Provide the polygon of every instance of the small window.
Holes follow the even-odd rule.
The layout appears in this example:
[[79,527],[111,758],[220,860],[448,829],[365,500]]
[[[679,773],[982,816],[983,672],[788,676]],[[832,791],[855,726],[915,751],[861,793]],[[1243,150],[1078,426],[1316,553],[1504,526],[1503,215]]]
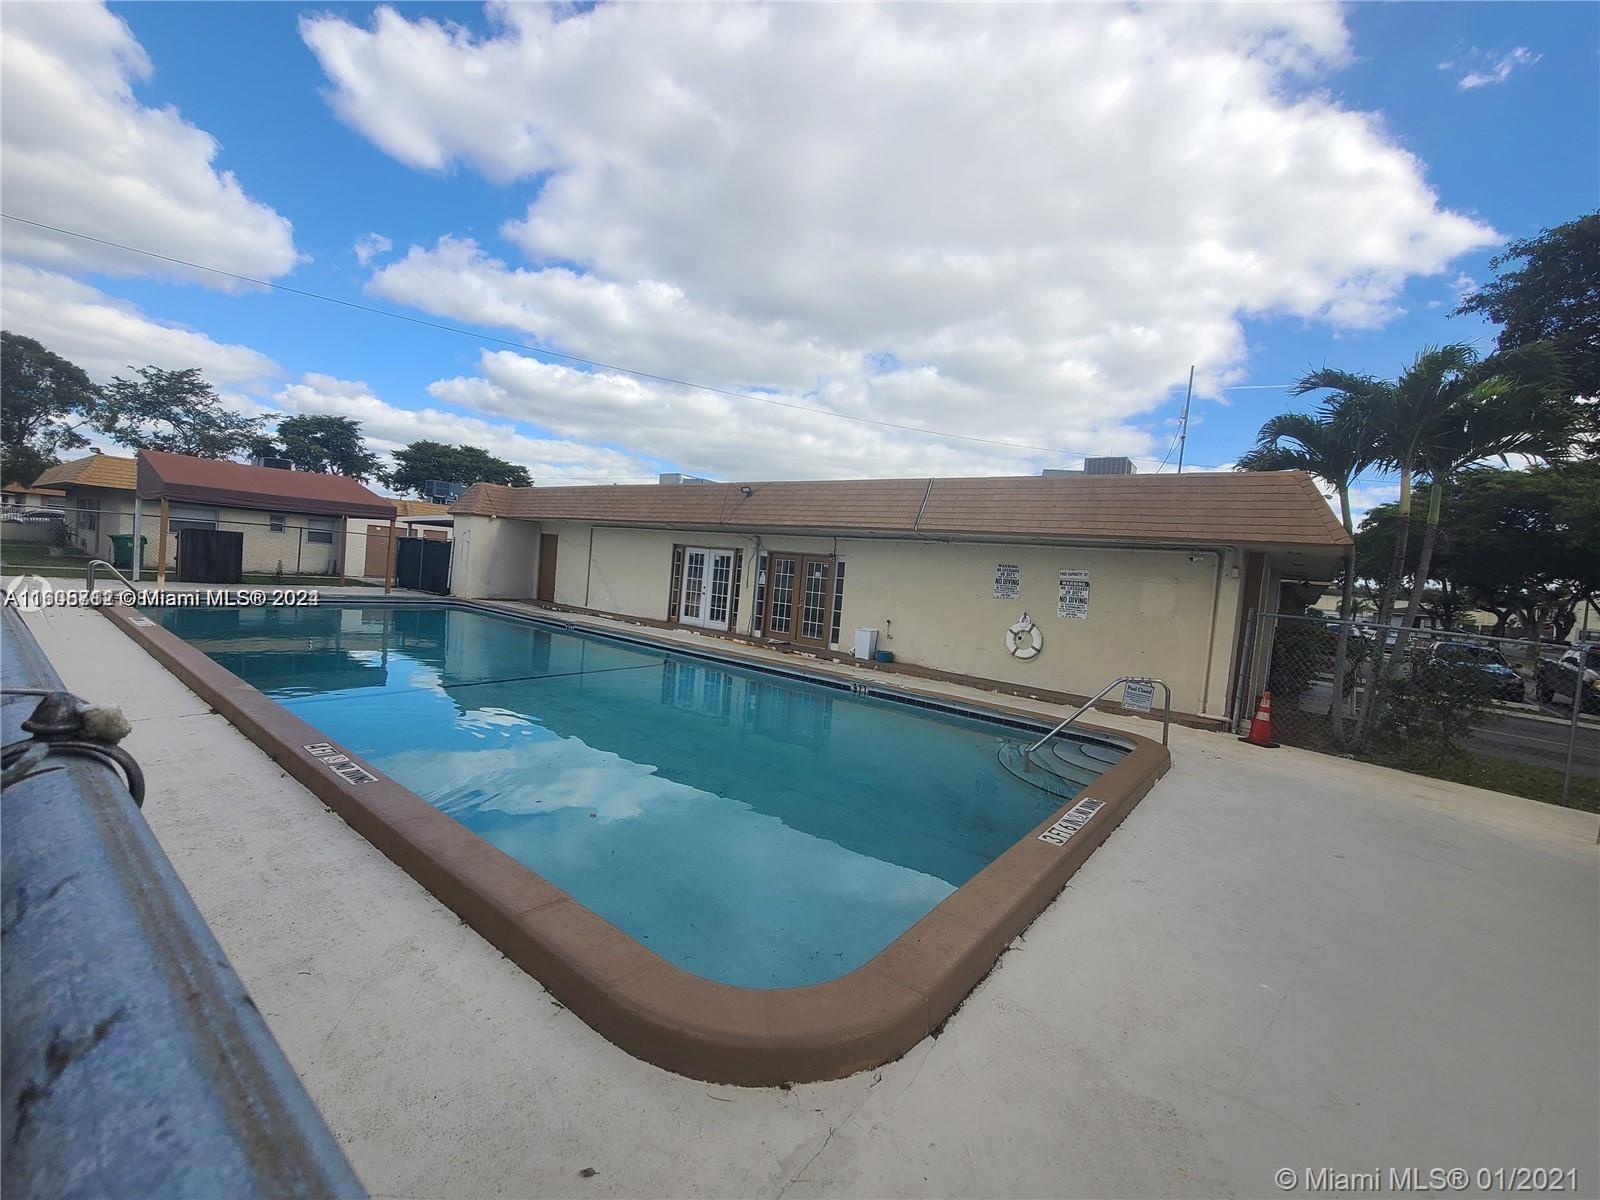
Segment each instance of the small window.
[[273,513],[269,515],[269,524],[271,532],[280,533],[285,531],[286,525],[286,518],[284,514]]
[[306,542],[310,543],[331,544],[333,540],[334,526],[334,518],[320,517],[309,517],[307,523]]

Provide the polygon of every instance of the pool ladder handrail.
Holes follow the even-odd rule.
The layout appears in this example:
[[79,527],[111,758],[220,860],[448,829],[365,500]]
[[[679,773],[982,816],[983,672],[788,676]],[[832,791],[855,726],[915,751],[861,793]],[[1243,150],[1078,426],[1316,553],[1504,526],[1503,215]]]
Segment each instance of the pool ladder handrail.
[[1158,685],[1163,689],[1164,699],[1162,718],[1162,744],[1167,746],[1170,721],[1171,693],[1170,686],[1163,680],[1153,677],[1119,677],[1113,680],[1037,741],[1026,748],[1025,755],[1031,755],[1073,723],[1116,687],[1134,683]]
[[121,573],[113,564],[104,560],[94,559],[87,563],[85,576],[86,590],[92,593],[95,589],[95,578],[97,569],[102,568],[122,582],[125,588],[131,591],[138,592],[138,586]]

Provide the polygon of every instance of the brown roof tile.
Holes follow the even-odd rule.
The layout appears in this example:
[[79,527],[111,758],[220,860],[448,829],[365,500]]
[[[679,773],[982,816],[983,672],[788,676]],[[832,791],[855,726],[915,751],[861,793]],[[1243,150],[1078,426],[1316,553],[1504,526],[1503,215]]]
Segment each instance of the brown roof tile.
[[141,499],[165,498],[178,502],[283,512],[343,516],[387,518],[395,514],[395,504],[372,493],[357,480],[342,476],[245,465],[237,463],[148,450],[138,453],[137,493]]
[[94,453],[80,459],[58,464],[47,469],[34,482],[34,487],[63,486],[98,487],[133,491],[136,483],[135,459],[107,454]]
[[1055,539],[1344,546],[1348,536],[1309,476],[1302,472],[1200,473],[1177,476],[1042,476],[959,479],[915,479],[515,488],[476,483],[449,509],[453,513],[530,519],[748,529],[804,529],[973,535],[1032,536]]

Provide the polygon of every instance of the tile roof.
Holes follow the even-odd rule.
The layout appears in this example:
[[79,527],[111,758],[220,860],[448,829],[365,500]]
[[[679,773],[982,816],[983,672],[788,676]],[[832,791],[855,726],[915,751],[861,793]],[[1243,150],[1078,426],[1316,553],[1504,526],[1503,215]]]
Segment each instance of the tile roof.
[[57,497],[65,496],[65,492],[59,489],[43,488],[28,486],[15,482],[11,482],[0,487],[0,491],[15,494],[30,494]]
[[945,535],[1029,536],[1056,539],[1180,543],[1345,546],[1350,539],[1308,474],[1295,472],[1200,472],[1183,475],[1107,475],[913,479],[515,488],[475,483],[450,509],[451,513],[530,519],[742,529],[785,529]]
[[371,492],[355,478],[247,465],[224,460],[207,459],[145,449],[138,454],[137,493],[142,500],[160,498],[187,503],[308,514],[388,518],[395,513],[395,504]]
[[136,484],[136,459],[106,454],[94,453],[83,458],[58,464],[45,470],[33,483],[33,487],[62,486],[98,487],[133,491]]
[[442,516],[449,514],[449,506],[434,501],[400,498],[396,498],[391,501],[395,508],[398,517]]

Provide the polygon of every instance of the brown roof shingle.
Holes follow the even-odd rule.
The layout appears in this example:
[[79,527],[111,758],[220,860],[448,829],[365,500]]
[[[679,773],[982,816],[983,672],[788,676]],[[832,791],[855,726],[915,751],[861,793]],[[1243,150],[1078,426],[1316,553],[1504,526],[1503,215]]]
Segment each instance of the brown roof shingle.
[[137,458],[137,495],[142,499],[166,498],[178,502],[294,513],[387,518],[395,514],[395,505],[371,492],[357,480],[342,476],[262,467],[144,449]]
[[741,529],[809,529],[861,532],[1015,536],[1116,541],[1325,546],[1347,546],[1349,538],[1310,477],[1303,472],[1221,472],[1181,475],[1004,477],[515,488],[476,483],[450,508],[451,513],[529,519]]
[[135,459],[112,455],[95,453],[82,458],[58,464],[47,469],[33,483],[34,487],[64,486],[98,487],[133,491],[136,484]]

